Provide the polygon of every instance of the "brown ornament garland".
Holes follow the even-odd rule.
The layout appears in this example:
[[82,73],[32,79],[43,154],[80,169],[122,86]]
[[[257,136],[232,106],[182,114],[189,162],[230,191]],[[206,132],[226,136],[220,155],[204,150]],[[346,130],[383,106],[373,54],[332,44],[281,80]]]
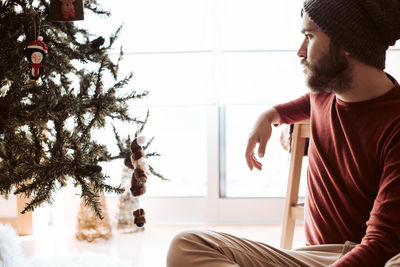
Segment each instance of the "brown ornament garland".
[[[145,137],[141,136],[133,140],[130,147],[131,153],[130,161],[128,160],[125,161],[125,165],[129,168],[134,170],[132,174],[130,191],[134,197],[138,197],[144,194],[146,191],[147,173],[148,175],[147,165],[145,161],[145,153],[142,146],[145,142]],[[139,227],[143,227],[146,222],[145,216],[145,212],[140,206],[135,210],[133,211],[134,223]]]

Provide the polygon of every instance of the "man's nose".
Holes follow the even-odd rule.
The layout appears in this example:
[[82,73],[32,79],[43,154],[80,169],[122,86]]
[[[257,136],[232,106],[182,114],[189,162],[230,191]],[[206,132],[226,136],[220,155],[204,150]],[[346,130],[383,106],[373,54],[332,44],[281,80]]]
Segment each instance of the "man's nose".
[[297,52],[298,57],[305,58],[307,57],[307,39],[304,39],[304,40],[301,45]]

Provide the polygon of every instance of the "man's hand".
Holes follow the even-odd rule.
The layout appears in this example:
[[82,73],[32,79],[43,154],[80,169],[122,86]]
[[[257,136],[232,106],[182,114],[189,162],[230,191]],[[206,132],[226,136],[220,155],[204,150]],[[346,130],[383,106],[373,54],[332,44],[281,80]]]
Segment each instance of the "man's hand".
[[271,124],[279,122],[280,118],[279,113],[273,108],[261,114],[249,136],[248,142],[245,155],[247,164],[250,170],[253,170],[254,167],[259,170],[263,169],[262,168],[262,164],[259,162],[254,154],[254,151],[257,143],[259,144],[258,149],[258,157],[262,158],[265,153],[266,145],[271,136],[272,130]]

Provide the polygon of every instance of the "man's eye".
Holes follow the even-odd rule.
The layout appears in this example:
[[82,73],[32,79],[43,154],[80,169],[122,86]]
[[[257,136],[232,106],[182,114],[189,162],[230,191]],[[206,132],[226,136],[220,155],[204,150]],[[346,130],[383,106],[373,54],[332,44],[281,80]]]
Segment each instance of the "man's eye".
[[312,35],[310,34],[305,34],[305,36],[309,41],[312,37]]

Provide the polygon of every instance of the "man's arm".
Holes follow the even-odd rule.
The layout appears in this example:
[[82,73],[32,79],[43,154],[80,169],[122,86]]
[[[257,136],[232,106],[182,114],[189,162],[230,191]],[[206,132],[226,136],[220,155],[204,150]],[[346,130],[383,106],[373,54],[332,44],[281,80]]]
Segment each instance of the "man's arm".
[[263,167],[254,154],[255,146],[259,143],[258,152],[258,157],[264,157],[266,145],[271,135],[272,129],[271,124],[275,125],[287,123],[291,123],[309,118],[310,116],[310,95],[307,94],[293,101],[284,104],[278,105],[266,111],[260,115],[254,127],[249,136],[248,142],[245,155],[247,164],[251,171],[254,167],[260,171]]
[[272,131],[271,124],[278,124],[280,121],[280,116],[276,109],[272,108],[265,112],[260,115],[254,127],[249,136],[246,152],[245,156],[247,164],[251,171],[255,167],[256,169],[261,170],[262,166],[255,156],[254,151],[257,143],[259,144],[258,153],[258,157],[263,157],[265,152],[266,145],[271,135]]
[[274,107],[280,115],[280,119],[279,124],[290,124],[310,118],[311,107],[310,100],[310,93],[307,93],[307,94],[299,98],[289,102],[282,104],[274,106]]

